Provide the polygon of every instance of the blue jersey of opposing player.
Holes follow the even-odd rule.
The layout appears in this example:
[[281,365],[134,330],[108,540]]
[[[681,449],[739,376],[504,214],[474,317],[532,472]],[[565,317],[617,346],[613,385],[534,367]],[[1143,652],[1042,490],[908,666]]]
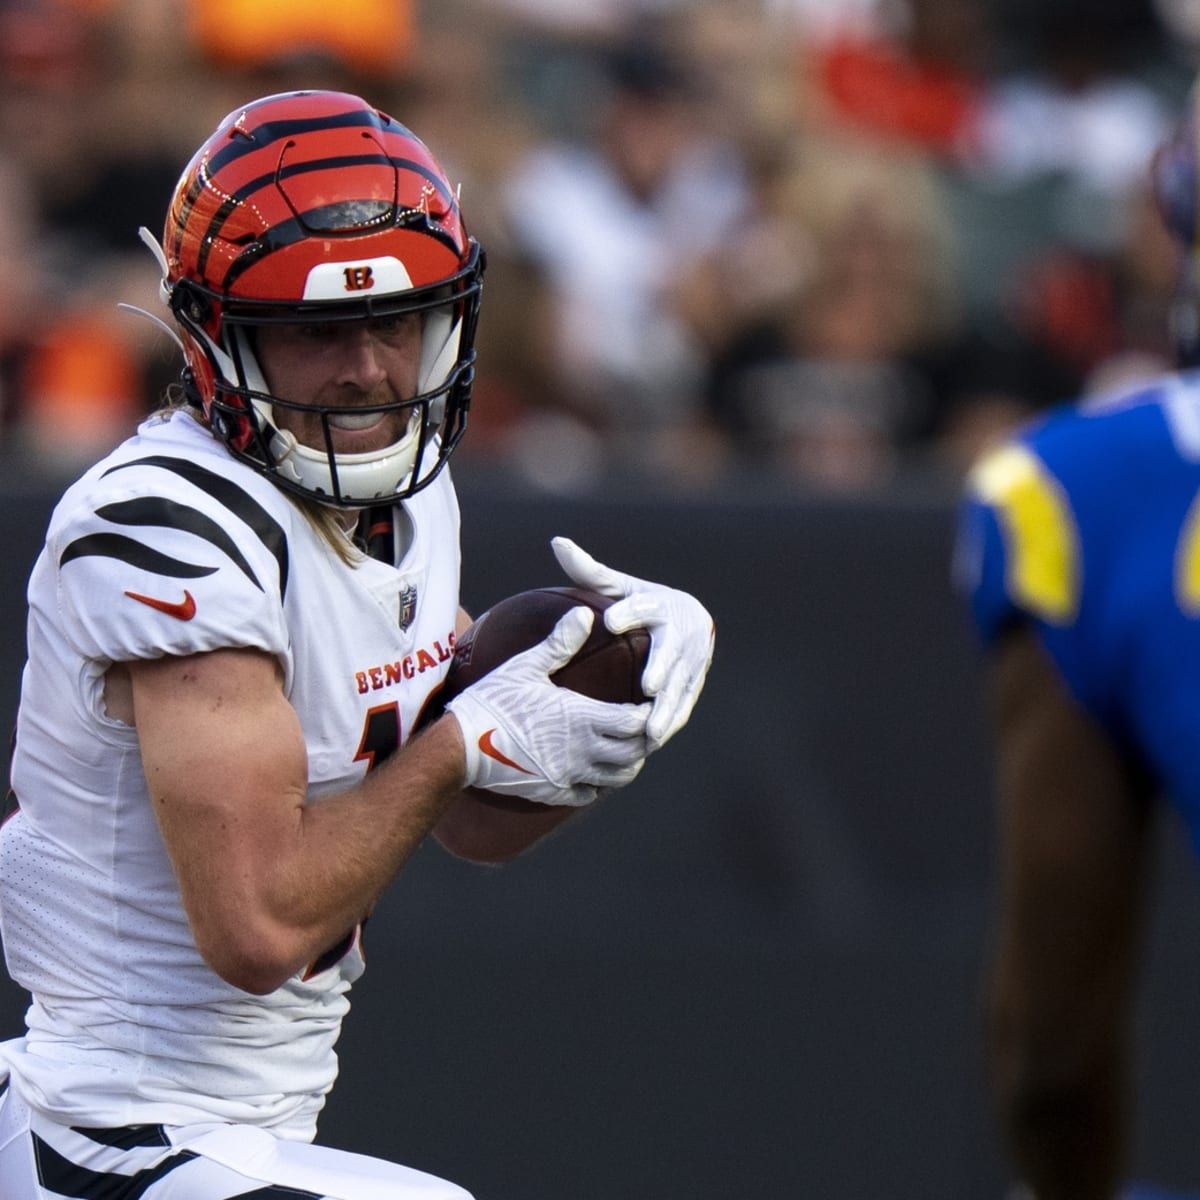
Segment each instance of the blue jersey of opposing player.
[[1115,742],[1136,755],[1152,772],[1184,816],[1195,847],[1200,854],[1200,371],[1168,378],[1119,398],[1056,410],[981,460],[970,475],[959,533],[955,571],[970,596],[975,621],[985,641],[994,641],[1015,623],[1027,622],[1036,632],[1073,697],[1100,722]]

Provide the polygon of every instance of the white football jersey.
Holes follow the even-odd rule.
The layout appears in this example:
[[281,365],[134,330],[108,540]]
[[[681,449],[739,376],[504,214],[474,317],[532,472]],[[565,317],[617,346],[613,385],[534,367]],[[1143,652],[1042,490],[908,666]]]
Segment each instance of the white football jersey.
[[104,675],[112,662],[252,646],[276,656],[307,744],[310,802],[360,781],[372,764],[403,741],[450,663],[457,615],[460,565],[458,504],[447,471],[405,504],[414,535],[398,566],[368,558],[348,566],[280,489],[240,462],[188,414],[179,414],[154,419],[68,490],[55,510],[29,585],[28,660],[24,673],[11,780],[19,809],[0,830],[0,922],[10,976],[33,994],[26,1036],[0,1046],[0,1076],[6,1065],[29,1104],[71,1125],[187,1124],[208,1120],[253,1123],[290,1138],[309,1138],[336,1071],[334,1047],[352,983],[364,969],[357,935],[267,997],[252,996],[219,979],[197,953],[148,797],[135,731],[105,714]]

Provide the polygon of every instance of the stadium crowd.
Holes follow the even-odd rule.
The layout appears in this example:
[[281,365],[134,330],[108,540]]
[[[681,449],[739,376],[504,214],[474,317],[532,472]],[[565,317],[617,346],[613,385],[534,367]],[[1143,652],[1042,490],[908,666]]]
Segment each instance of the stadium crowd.
[[0,453],[27,472],[69,472],[111,447],[175,376],[179,359],[167,336],[117,302],[156,312],[157,267],[137,239],[138,226],[161,230],[161,202],[187,153],[225,112],[252,96],[304,86],[346,87],[421,130],[470,197],[494,295],[480,332],[480,379],[462,457],[547,490],[586,489],[620,474],[678,488],[707,488],[749,473],[801,488],[870,491],[908,475],[955,480],[985,442],[1033,410],[1169,366],[1168,309],[1178,266],[1147,195],[1147,163],[1186,96],[1200,40],[1189,5],[1162,0],[586,0],[280,0],[0,0]]

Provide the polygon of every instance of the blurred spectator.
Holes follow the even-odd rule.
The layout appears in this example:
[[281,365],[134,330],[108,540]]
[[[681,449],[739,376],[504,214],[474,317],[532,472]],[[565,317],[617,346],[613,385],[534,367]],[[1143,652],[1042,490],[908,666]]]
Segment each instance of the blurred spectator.
[[46,313],[28,358],[24,402],[11,429],[14,445],[55,476],[73,473],[103,455],[126,436],[132,425],[161,401],[167,385],[178,377],[178,353],[171,338],[152,321],[119,307],[118,302],[134,305],[149,313],[157,310],[158,273],[148,255],[128,255],[102,258],[52,313]]
[[980,97],[976,134],[962,169],[947,178],[963,240],[963,277],[970,312],[971,340],[982,352],[942,365],[943,417],[936,436],[940,452],[958,470],[1036,409],[1159,373],[1170,361],[1163,331],[1172,285],[1174,256],[1148,204],[1146,185],[1151,155],[1168,128],[1171,109],[1170,70],[1149,70],[1147,64],[1169,64],[1149,3],[1067,0],[1048,5],[1026,0],[997,0],[992,6],[999,36],[989,80]]
[[573,39],[597,37],[608,39],[618,35],[632,22],[646,15],[653,15],[689,0],[484,0],[485,5],[499,10],[510,23],[516,22],[528,30],[538,30],[545,34]]
[[1049,408],[1069,398],[1079,379],[1037,334],[1006,314],[997,312],[987,321],[967,325],[959,338],[923,363],[935,400],[936,417],[928,436],[928,462],[945,471],[951,478],[960,478],[980,455],[1038,412]]
[[1170,40],[1179,48],[1183,56],[1193,62],[1197,53],[1200,49],[1200,5],[1194,0],[1153,0],[1153,8]]
[[763,10],[772,18],[783,20],[794,28],[803,42],[818,44],[840,40],[844,37],[874,37],[890,33],[903,13],[903,0],[840,0],[835,5],[826,0],[763,0]]
[[1139,76],[1137,52],[1151,36],[1135,6],[1079,0],[1060,0],[1027,9],[1023,26],[1030,33],[1030,50],[997,73],[985,96],[979,121],[974,168],[981,183],[1013,190],[1040,177],[1057,179],[1062,185],[1057,195],[1047,197],[1064,240],[1107,254],[1122,237],[1127,196],[1142,184],[1151,154],[1168,134],[1173,106],[1170,99]]
[[1177,255],[1157,213],[1146,173],[1123,197],[1121,233],[1107,253],[1080,247],[1063,237],[1013,258],[992,286],[994,307],[974,317],[969,338],[958,353],[939,364],[935,383],[941,396],[941,418],[935,434],[940,453],[957,472],[963,470],[991,444],[1034,413],[1077,396],[1089,397],[1153,378],[1171,368],[1174,356],[1168,331],[1168,314],[1177,284]]
[[147,391],[154,370],[143,356],[158,334],[118,310],[121,299],[153,306],[157,269],[137,240],[138,225],[162,226],[161,195],[173,188],[179,153],[168,145],[168,117],[200,98],[180,96],[187,61],[178,61],[169,91],[144,70],[154,62],[153,54],[137,50],[137,34],[155,34],[153,15],[137,26],[126,18],[142,14],[139,0],[31,0],[0,11],[5,69],[0,80],[0,157],[7,161],[14,180],[2,190],[9,203],[26,191],[37,212],[36,228],[21,222],[21,270],[9,272],[8,299],[25,287],[16,315],[23,327],[19,372],[7,372],[4,420],[6,442],[44,470],[72,469],[106,451],[153,402]]
[[955,334],[954,239],[939,202],[936,181],[922,156],[850,138],[822,142],[810,137],[797,151],[761,175],[756,216],[704,263],[707,279],[688,291],[709,301],[707,315],[694,303],[691,311],[706,334],[713,361],[709,397],[714,414],[752,461],[812,486],[859,489],[879,486],[893,477],[903,456],[932,425],[934,398],[917,360]]
[[583,439],[589,430],[614,451],[618,464],[653,457],[656,435],[694,420],[705,367],[702,350],[674,304],[674,286],[683,268],[718,245],[745,213],[748,200],[744,166],[736,146],[712,138],[704,124],[700,84],[665,44],[633,36],[603,55],[594,103],[595,125],[588,139],[540,144],[516,163],[504,184],[503,201],[515,254],[536,266],[549,290],[550,350],[556,407],[573,418]]
[[[980,121],[978,167],[995,182],[1019,183],[1034,174],[1061,174],[1085,189],[1105,196],[1129,187],[1139,179],[1152,152],[1167,130],[1168,111],[1155,93],[1133,79],[1091,70],[1087,74],[1009,78],[997,83],[988,96]],[[1097,66],[1073,59],[1072,67]]]
[[1126,209],[1125,234],[1109,259],[1117,319],[1122,334],[1116,353],[1089,365],[1083,391],[1089,395],[1109,387],[1118,379],[1128,382],[1167,370],[1175,362],[1169,315],[1178,290],[1178,253],[1157,209],[1147,174],[1142,186],[1131,192]]
[[1111,256],[1087,255],[1065,247],[1050,248],[1015,265],[999,287],[996,309],[984,319],[971,321],[961,341],[927,365],[936,396],[938,417],[931,439],[940,461],[957,473],[965,471],[980,454],[1036,413],[1080,395],[1091,396],[1151,378],[1170,368],[1170,350],[1165,333],[1173,275],[1157,257],[1162,230],[1140,222],[1128,245]]
[[47,471],[70,471],[105,452],[139,415],[156,406],[173,371],[175,349],[154,325],[117,308],[122,301],[156,312],[157,266],[137,238],[142,224],[157,234],[182,161],[219,118],[247,97],[297,86],[340,86],[358,89],[363,72],[375,72],[377,92],[398,75],[411,49],[412,25],[407,0],[359,4],[361,21],[347,20],[350,11],[303,3],[242,5],[233,0],[189,0],[183,9],[151,0],[27,0],[1,8],[0,150],[30,190],[40,219],[40,236],[29,238],[25,259],[32,258],[48,309],[27,336],[18,364],[10,351],[2,360],[8,439]]
[[5,281],[0,293],[0,441],[18,418],[23,399],[32,342],[39,328],[44,304],[44,276],[38,256],[41,237],[33,193],[17,164],[0,154],[0,277]]
[[981,104],[991,60],[992,41],[989,12],[983,0],[910,0],[894,29],[848,29],[814,48],[814,70],[833,116],[851,125],[953,159],[969,151],[976,138]]
[[703,115],[710,130],[736,145],[743,156],[759,157],[761,147],[778,144],[802,135],[814,119],[814,97],[803,51],[799,49],[793,24],[778,15],[764,14],[762,0],[690,0],[684,17],[671,23],[669,35],[677,53],[684,55],[702,83],[705,96]]
[[97,60],[102,26],[75,13],[63,0],[38,0],[32,3],[0,7],[0,148],[24,174],[39,210],[43,232],[54,232],[57,206],[75,200],[91,170],[89,143],[91,106],[104,100]]
[[[1149,147],[1170,107],[1169,83],[1187,49],[1155,56],[1154,8],[1180,24],[1188,5],[1170,0],[1054,0],[850,0],[834,6],[815,0],[350,0],[339,8],[226,0],[0,0],[0,170],[11,205],[27,193],[39,231],[18,235],[22,299],[10,294],[0,315],[0,432],[38,445],[38,405],[45,425],[69,419],[84,455],[101,435],[78,414],[107,411],[100,394],[132,387],[135,408],[154,405],[170,351],[152,327],[114,309],[120,299],[151,307],[156,266],[135,241],[139,224],[157,229],[180,156],[246,96],[312,85],[356,90],[437,136],[449,174],[476,200],[492,283],[514,301],[484,314],[470,454],[558,489],[584,486],[612,469],[701,486],[741,459],[815,486],[875,487],[907,468],[958,467],[986,439],[1055,399],[1157,369],[1171,278],[1139,191]],[[95,370],[71,369],[86,334]],[[38,293],[55,321],[25,319]]]

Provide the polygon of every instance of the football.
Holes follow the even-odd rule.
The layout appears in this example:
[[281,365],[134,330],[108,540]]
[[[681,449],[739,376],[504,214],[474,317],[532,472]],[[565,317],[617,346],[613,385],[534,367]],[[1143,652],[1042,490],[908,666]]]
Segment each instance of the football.
[[[641,703],[646,699],[640,685],[650,645],[649,631],[638,627],[623,634],[612,634],[605,626],[601,615],[615,601],[596,592],[575,587],[543,587],[525,591],[499,601],[477,618],[458,640],[447,676],[422,713],[419,724],[424,725],[442,715],[448,702],[503,662],[545,639],[566,611],[584,604],[597,613],[587,640],[570,661],[550,677],[555,684],[603,701]],[[477,789],[469,789],[474,797],[517,810],[542,807],[513,799],[508,800]]]
[[423,717],[424,721],[439,716],[449,701],[503,662],[545,639],[566,611],[584,604],[597,614],[587,640],[574,657],[550,678],[556,684],[603,701],[640,703],[646,699],[640,687],[650,643],[648,631],[639,628],[617,636],[606,629],[601,615],[614,601],[590,590],[568,587],[547,587],[528,590],[499,601],[474,621],[458,640],[447,676]]

